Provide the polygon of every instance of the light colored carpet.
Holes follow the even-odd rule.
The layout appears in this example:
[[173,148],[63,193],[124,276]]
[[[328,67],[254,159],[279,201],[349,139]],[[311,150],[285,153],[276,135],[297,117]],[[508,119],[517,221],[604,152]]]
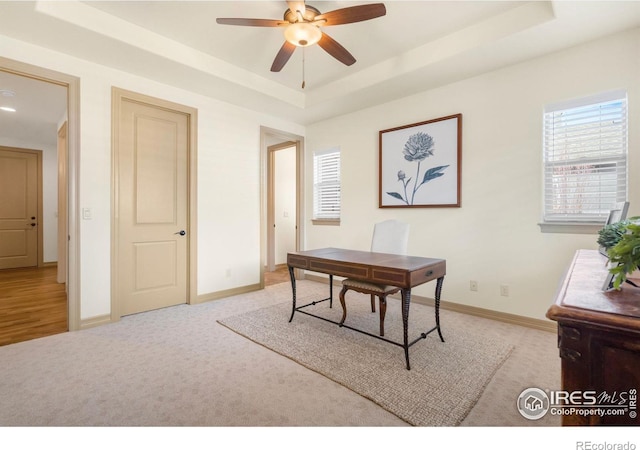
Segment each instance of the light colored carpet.
[[[218,321],[240,334],[319,373],[368,398],[412,425],[421,426],[458,426],[477,401],[491,378],[513,349],[512,345],[494,338],[486,338],[470,329],[442,324],[446,342],[442,343],[435,332],[410,347],[411,371],[405,368],[404,350],[400,347],[314,317],[298,312],[290,324],[291,303],[287,302]],[[378,332],[379,315],[371,312],[369,300],[358,295],[348,297],[348,317],[345,324],[374,334]],[[433,307],[415,304],[410,307],[409,336],[410,342],[435,325]],[[385,337],[395,342],[402,342],[402,323],[400,302],[392,300],[385,321]],[[338,322],[343,314],[339,303],[330,309],[328,301],[304,308],[306,311]]]
[[[330,426],[351,427],[408,426],[406,422],[371,401],[335,382],[237,334],[216,322],[234,316],[289,301],[291,294],[290,285],[283,283],[263,290],[198,305],[183,305],[125,317],[117,323],[0,347],[0,426],[174,426],[213,427],[226,426],[307,427]],[[516,410],[517,396],[526,388],[559,389],[560,363],[555,334],[451,312],[442,311],[443,332],[449,344],[452,329],[471,329],[473,333],[515,345],[514,350],[491,380],[477,403],[460,425],[465,426],[547,426],[560,424],[557,416],[533,422],[525,419]],[[302,280],[297,287],[302,302],[326,294],[327,285]],[[384,343],[392,350],[399,365],[403,364],[402,349]],[[389,299],[389,315],[397,301]],[[430,342],[418,342],[412,350]]]

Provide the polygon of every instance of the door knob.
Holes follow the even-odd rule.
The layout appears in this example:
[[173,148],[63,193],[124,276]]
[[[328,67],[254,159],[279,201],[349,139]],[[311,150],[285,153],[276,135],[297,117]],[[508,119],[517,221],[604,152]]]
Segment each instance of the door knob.
[[180,231],[173,234],[178,234],[182,236],[186,235],[186,231],[184,230],[180,230]]
[[34,227],[36,226],[36,223],[31,223],[31,226]]

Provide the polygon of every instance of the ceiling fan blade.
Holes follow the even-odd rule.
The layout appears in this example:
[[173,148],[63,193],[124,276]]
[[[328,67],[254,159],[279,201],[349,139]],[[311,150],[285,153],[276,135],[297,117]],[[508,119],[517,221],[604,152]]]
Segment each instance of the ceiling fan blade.
[[286,40],[276,56],[272,65],[271,70],[273,72],[279,72],[284,66],[288,61],[295,50],[296,46],[292,44],[287,41]]
[[304,1],[287,1],[288,6],[291,11],[295,13],[296,11],[300,11],[300,12],[304,17],[305,9],[306,9]]
[[383,16],[386,14],[386,6],[382,3],[377,3],[375,4],[361,5],[339,9],[318,15],[314,19],[314,21],[325,21],[324,26],[338,25],[364,21]]
[[332,56],[344,64],[349,66],[355,63],[356,59],[340,44],[332,38],[325,33],[322,33],[322,36],[318,43],[319,46]]
[[231,25],[245,26],[264,27],[277,27],[289,25],[289,22],[284,21],[280,20],[262,19],[233,18],[217,18],[216,21],[218,24]]

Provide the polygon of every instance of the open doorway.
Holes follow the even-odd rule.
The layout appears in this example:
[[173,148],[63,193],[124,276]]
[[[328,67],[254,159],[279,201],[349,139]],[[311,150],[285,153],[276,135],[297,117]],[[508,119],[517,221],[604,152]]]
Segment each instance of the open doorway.
[[288,280],[288,273],[286,269],[286,256],[288,252],[299,250],[301,245],[302,226],[303,178],[303,138],[289,133],[263,128],[261,133],[262,149],[262,159],[264,170],[264,179],[263,188],[265,195],[266,217],[264,217],[262,255],[263,266],[261,272],[261,285],[271,284]]
[[[78,78],[0,57],[0,99],[5,103],[12,103],[14,111],[7,111],[11,115],[0,120],[0,145],[23,149],[37,149],[42,155],[42,174],[39,189],[42,193],[41,212],[29,215],[28,226],[42,234],[37,250],[38,258],[37,264],[9,269],[2,273],[2,282],[24,285],[29,282],[34,285],[27,295],[18,291],[11,293],[11,301],[6,300],[9,310],[19,315],[18,307],[27,304],[37,310],[40,301],[47,307],[41,308],[44,319],[13,321],[23,329],[6,330],[3,343],[12,343],[80,328],[77,269],[76,244],[75,195],[67,195],[75,190],[75,181],[77,149],[77,122],[79,87]],[[9,298],[9,289],[2,289],[3,297]],[[54,315],[58,323],[53,324]]]

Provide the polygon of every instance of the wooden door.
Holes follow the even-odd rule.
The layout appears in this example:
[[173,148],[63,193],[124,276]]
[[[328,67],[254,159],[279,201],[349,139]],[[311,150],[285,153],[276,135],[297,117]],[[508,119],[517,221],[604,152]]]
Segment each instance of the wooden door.
[[179,304],[186,303],[188,298],[188,187],[189,117],[185,113],[121,97],[119,105],[119,119],[116,150],[117,240],[117,294],[120,316]]
[[4,148],[0,148],[0,269],[24,267],[33,267],[38,265],[38,229],[39,225],[38,204],[39,177],[38,172],[38,154],[34,151]]

